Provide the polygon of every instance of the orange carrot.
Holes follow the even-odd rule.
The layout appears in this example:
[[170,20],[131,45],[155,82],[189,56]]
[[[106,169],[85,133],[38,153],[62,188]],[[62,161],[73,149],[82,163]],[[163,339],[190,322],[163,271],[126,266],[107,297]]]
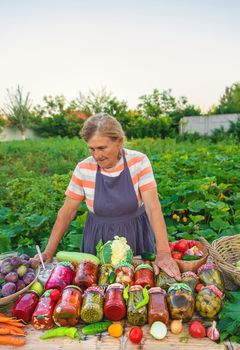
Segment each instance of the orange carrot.
[[0,335],[0,345],[6,345],[21,346],[25,344],[26,342],[25,338],[20,338],[10,335]]
[[[9,329],[9,330],[14,332],[15,335],[20,335],[25,336],[26,334],[26,333],[23,329],[18,327],[12,326],[6,323],[0,323],[0,333],[0,335],[2,331],[1,330],[4,329]],[[14,334],[12,333],[5,333],[8,334]]]
[[12,335],[25,336],[25,334],[20,334],[17,332],[9,328],[0,328],[0,335]]
[[0,322],[7,323],[7,324],[19,327],[24,327],[25,325],[19,321],[14,319],[10,317],[4,316],[0,316]]

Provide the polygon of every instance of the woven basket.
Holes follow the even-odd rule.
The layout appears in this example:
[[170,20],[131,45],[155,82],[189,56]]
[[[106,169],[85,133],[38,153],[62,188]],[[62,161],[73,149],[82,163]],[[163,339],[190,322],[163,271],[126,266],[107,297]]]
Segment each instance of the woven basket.
[[205,245],[209,252],[209,254],[212,258],[217,266],[221,269],[228,279],[230,279],[236,286],[240,286],[240,270],[235,266],[237,261],[240,260],[240,234],[232,236],[227,236],[214,240],[210,245],[202,236],[198,239]]

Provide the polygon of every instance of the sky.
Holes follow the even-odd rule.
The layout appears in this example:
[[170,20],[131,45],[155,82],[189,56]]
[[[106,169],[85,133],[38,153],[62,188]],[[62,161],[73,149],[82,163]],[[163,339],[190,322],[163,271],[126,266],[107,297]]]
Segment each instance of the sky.
[[152,93],[153,89],[164,90],[171,89],[174,97],[186,96],[190,102],[198,106],[205,112],[212,104],[217,104],[226,87],[240,80],[240,0],[124,0],[118,1],[106,0],[0,0],[0,107],[7,100],[7,89],[15,89],[19,84],[25,93],[29,92],[34,105],[43,102],[43,95],[63,95],[70,101],[78,97],[80,91],[86,95],[90,90],[97,91],[105,89],[120,100],[126,100],[130,109],[136,108],[140,96]]

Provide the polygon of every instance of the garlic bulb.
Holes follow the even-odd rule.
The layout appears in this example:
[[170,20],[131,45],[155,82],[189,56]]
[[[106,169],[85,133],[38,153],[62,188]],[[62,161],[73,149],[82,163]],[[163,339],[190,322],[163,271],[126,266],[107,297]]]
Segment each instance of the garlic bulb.
[[213,321],[212,326],[210,326],[207,330],[207,334],[208,338],[214,341],[216,341],[220,338],[220,334],[216,327],[216,321]]

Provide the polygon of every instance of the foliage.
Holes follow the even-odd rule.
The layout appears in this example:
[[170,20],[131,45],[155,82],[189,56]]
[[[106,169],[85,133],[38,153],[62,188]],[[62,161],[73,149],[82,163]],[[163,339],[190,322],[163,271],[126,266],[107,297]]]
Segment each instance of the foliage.
[[215,108],[213,107],[210,109],[209,114],[217,114],[236,113],[240,113],[240,82],[237,82],[228,87],[225,88],[225,92],[223,95],[220,99],[219,106],[218,104]]

